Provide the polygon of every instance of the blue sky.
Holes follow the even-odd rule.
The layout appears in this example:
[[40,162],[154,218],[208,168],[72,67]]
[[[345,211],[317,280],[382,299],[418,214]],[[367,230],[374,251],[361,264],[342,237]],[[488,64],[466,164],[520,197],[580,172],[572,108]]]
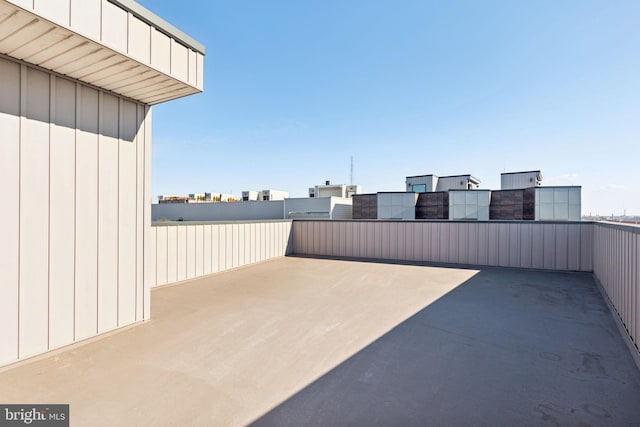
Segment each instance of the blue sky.
[[362,185],[366,192],[404,190],[404,176],[431,173],[438,175],[470,173],[482,181],[481,188],[499,189],[501,172],[541,169],[544,185],[583,185],[583,214],[640,214],[640,3],[636,1],[539,1],[313,0],[207,0],[137,0],[206,46],[204,93],[153,107],[153,195],[211,191],[240,194],[242,190],[275,189],[289,191],[292,196],[306,196],[307,188],[329,179],[335,184],[350,182],[350,156],[354,157],[354,183]]

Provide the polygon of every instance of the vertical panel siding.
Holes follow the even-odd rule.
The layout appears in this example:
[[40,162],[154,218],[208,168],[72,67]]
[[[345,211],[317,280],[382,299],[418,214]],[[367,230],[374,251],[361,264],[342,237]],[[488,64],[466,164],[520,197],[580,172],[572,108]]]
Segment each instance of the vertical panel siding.
[[617,226],[615,227],[602,224],[594,224],[591,231],[593,235],[593,266],[594,274],[602,286],[635,347],[636,351],[640,354],[639,345],[640,335],[640,231],[634,227]]
[[[151,233],[150,227],[146,230],[145,223],[146,190],[145,183],[145,153],[146,137],[144,124],[145,112],[145,107],[142,105],[136,105],[136,126],[137,132],[135,137],[136,153],[136,193],[135,197],[136,203],[136,237],[135,241],[136,247],[136,321],[145,319],[145,304],[148,310],[148,306],[145,303],[145,270],[149,276],[149,283],[155,282],[155,277],[157,269],[155,257],[156,243],[155,245],[156,233]],[[144,247],[152,248],[146,257]],[[147,240],[153,238],[153,243]]]
[[203,269],[201,273],[203,275],[210,274],[212,271],[212,225],[208,224],[209,225],[203,225]]
[[74,311],[70,308],[74,306],[75,246],[75,158],[76,84],[68,80],[52,77],[52,116],[50,150],[50,207],[49,272],[49,348],[55,348],[74,342]]
[[74,30],[82,34],[90,37],[94,39],[99,39],[100,35],[100,9],[101,0],[83,0],[81,1],[71,1],[70,23]]
[[48,349],[48,266],[49,206],[47,194],[49,187],[49,163],[50,77],[46,73],[22,66],[21,86],[23,113],[21,120],[20,171],[20,252],[19,335],[20,357],[26,357],[41,353]]
[[0,323],[3,327],[3,332],[0,336],[0,365],[18,360],[18,287],[19,265],[19,232],[20,198],[19,194],[20,180],[20,65],[0,58],[0,112],[0,129],[2,129],[2,143],[0,143],[0,180],[3,186],[3,206],[0,210],[0,223],[5,224],[2,239],[0,239],[0,305]]
[[114,96],[104,93],[100,93],[100,102],[99,140],[98,145],[99,154],[98,161],[98,295],[98,332],[104,332],[117,328],[118,304],[118,205],[119,201],[118,192],[118,170],[119,100]]
[[152,286],[167,284],[168,282],[168,232],[168,228],[164,227],[152,227],[156,234],[156,281]]
[[131,102],[120,100],[118,155],[118,280],[118,326],[128,325],[136,321],[137,291],[136,287],[137,281],[137,230],[137,188],[136,184],[137,176],[136,146],[137,120],[137,105]]
[[[144,107],[78,83],[0,57],[0,127],[3,133],[0,148],[0,176],[5,204],[0,218],[6,226],[0,245],[0,319],[4,327],[0,341],[0,366],[54,349],[142,319],[141,285],[143,276],[143,231],[138,216],[144,205],[142,190],[149,166],[144,149],[138,146],[138,131],[146,126]],[[144,131],[141,143],[150,143],[150,133]],[[42,1],[38,7],[51,7]],[[154,257],[157,245],[153,242]]]
[[199,254],[197,249],[198,243],[196,236],[196,231],[198,226],[194,225],[186,226],[186,254],[185,258],[186,270],[186,278],[188,279],[192,278],[196,276],[196,271],[197,259],[201,252]]
[[97,301],[98,297],[97,288],[98,230],[98,145],[99,95],[98,91],[78,84],[78,102],[79,108],[77,114],[79,127],[76,131],[76,184],[75,207],[76,212],[75,237],[76,242],[75,255],[75,304],[76,310],[75,329],[76,339],[82,339],[95,335],[97,331]]
[[[156,259],[156,272],[151,287],[183,281],[273,258],[293,251],[291,247],[293,228],[300,230],[297,236],[304,236],[306,226],[312,223],[298,222],[294,227],[290,221],[220,224],[192,224],[168,225],[158,224],[151,228],[156,237],[154,251]],[[301,249],[305,248],[305,241],[299,239],[294,243]]]
[[220,272],[220,231],[219,233],[220,225],[211,225],[212,238],[211,243],[212,273]]
[[545,223],[523,222],[504,223],[498,222],[451,222],[352,221],[306,220],[293,222],[293,236],[295,253],[339,257],[356,257],[380,259],[391,259],[461,264],[580,271],[590,271],[592,242],[588,237],[590,223]]
[[[142,175],[143,181],[143,194],[137,196],[142,198],[143,213],[144,241],[141,243],[144,245],[143,256],[143,268],[149,272],[154,264],[154,253],[153,248],[154,242],[149,239],[151,226],[151,161],[152,151],[151,147],[152,139],[151,135],[152,123],[152,111],[150,106],[141,106],[143,115],[140,119],[142,123],[140,127],[140,134],[144,143],[144,170]],[[150,307],[151,303],[150,291],[152,283],[155,283],[155,277],[150,273],[144,274],[143,287],[143,319],[149,319],[151,315],[151,311]]]

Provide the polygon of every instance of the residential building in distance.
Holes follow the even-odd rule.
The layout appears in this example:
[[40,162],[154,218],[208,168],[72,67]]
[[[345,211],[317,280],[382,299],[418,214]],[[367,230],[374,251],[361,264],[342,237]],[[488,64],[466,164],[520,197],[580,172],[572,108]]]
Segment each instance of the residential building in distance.
[[242,201],[266,201],[283,200],[289,197],[289,192],[270,189],[258,191],[250,190],[246,190],[242,191]]
[[152,221],[234,221],[290,219],[296,218],[333,219],[352,219],[352,199],[336,197],[323,197],[321,198],[288,198],[281,200],[257,200],[247,203],[162,203],[152,205]]
[[354,195],[362,193],[362,189],[360,185],[332,184],[327,180],[324,185],[318,185],[309,188],[309,198],[331,197],[331,196],[335,197],[350,198]]
[[542,173],[538,170],[534,171],[501,173],[501,190],[478,189],[480,180],[469,174],[440,177],[431,174],[406,177],[406,194],[416,195],[403,197],[398,193],[380,192],[376,194],[353,195],[353,219],[401,219],[476,220],[480,221],[495,220],[568,221],[581,221],[581,186],[564,186],[542,187]]
[[445,176],[440,177],[431,174],[429,175],[424,175],[410,176],[406,177],[406,191],[420,193],[426,192],[445,191],[456,189],[470,190],[479,188],[480,180],[469,174]]
[[262,196],[261,200],[266,201],[284,200],[289,197],[289,192],[277,190],[269,189],[267,190],[262,190],[261,192],[261,196]]
[[223,193],[216,193],[206,192],[204,193],[189,193],[188,196],[162,195],[158,195],[158,202],[162,204],[169,203],[206,203],[229,202],[233,202],[237,201],[232,195]]

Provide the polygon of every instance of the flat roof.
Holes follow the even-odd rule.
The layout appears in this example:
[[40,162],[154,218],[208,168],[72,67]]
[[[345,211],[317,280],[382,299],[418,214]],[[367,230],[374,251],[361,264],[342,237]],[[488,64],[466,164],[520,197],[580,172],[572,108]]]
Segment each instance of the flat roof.
[[543,424],[551,417],[559,425],[639,425],[640,421],[640,373],[591,274],[492,268],[447,268],[443,266],[283,257],[263,263],[151,290],[152,320],[0,371],[0,399],[3,403],[62,402],[71,404],[71,425],[111,426],[115,416],[121,425],[312,425],[374,425],[390,419],[399,425],[520,425]]

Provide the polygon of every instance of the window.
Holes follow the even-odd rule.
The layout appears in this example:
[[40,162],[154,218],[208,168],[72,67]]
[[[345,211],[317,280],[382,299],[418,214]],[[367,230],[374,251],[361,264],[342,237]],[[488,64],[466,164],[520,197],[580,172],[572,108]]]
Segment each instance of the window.
[[418,184],[412,186],[412,191],[415,192],[426,192],[426,184]]

